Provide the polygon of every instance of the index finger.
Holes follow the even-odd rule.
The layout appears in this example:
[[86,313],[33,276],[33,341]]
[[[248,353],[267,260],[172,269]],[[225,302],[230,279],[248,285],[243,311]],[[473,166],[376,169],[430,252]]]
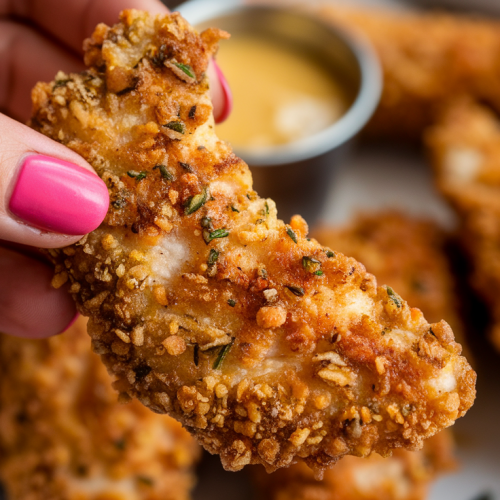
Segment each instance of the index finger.
[[83,40],[91,35],[96,25],[102,22],[112,26],[117,22],[119,13],[125,9],[136,9],[145,10],[155,14],[168,12],[167,8],[158,0],[67,0],[63,2],[59,0],[18,0],[14,2],[7,0],[0,0],[0,15],[12,15],[30,20],[64,43],[76,52],[81,53]]

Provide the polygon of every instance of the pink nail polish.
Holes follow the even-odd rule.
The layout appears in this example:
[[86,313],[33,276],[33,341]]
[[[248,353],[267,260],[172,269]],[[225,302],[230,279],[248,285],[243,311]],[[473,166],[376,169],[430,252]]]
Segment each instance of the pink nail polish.
[[17,180],[9,204],[9,210],[20,219],[30,225],[46,231],[70,235],[83,235],[97,228],[106,215],[109,204],[109,197],[106,185],[98,176],[79,166],[56,158],[40,155],[31,155],[26,157],[21,165]]
[[214,59],[213,61],[212,59],[213,65],[220,83],[224,98],[224,105],[219,115],[216,117],[215,122],[219,124],[226,120],[230,114],[232,110],[233,104],[233,98],[231,90],[227,81],[222,71]]

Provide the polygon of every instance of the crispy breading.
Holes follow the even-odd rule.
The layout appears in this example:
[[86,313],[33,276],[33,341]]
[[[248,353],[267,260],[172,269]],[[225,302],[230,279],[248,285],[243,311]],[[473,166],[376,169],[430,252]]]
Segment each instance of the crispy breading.
[[[94,349],[118,379],[115,385],[124,398],[135,397],[156,412],[168,413],[182,422],[209,452],[220,454],[224,467],[235,471],[251,463],[261,463],[272,471],[301,458],[319,474],[347,453],[363,457],[375,451],[387,456],[394,447],[419,448],[427,438],[450,425],[470,407],[475,397],[475,376],[446,322],[429,324],[418,309],[412,309],[392,288],[378,285],[359,262],[327,249],[307,237],[307,224],[298,216],[288,225],[277,219],[275,202],[257,197],[247,165],[216,137],[205,69],[221,33],[212,29],[199,35],[177,14],[157,18],[138,11],[125,11],[113,29],[100,25],[86,46],[87,73],[64,76],[35,88],[32,127],[74,149],[89,161],[108,185],[111,198],[110,210],[102,226],[73,246],[50,252],[58,274],[66,273],[79,310],[87,316]],[[365,406],[375,418],[363,426],[359,412]]]
[[315,229],[313,236],[320,242],[358,260],[381,282],[389,285],[396,290],[410,303],[421,310],[428,321],[435,322],[444,319],[450,324],[458,341],[466,349],[462,322],[457,314],[458,306],[455,290],[456,284],[451,272],[445,248],[449,236],[434,221],[414,217],[395,211],[384,211],[373,213],[365,213],[360,215],[344,227],[336,228],[326,226]]
[[419,451],[396,450],[391,457],[385,459],[375,454],[367,458],[347,457],[326,472],[322,481],[316,481],[311,470],[300,463],[279,471],[269,476],[261,467],[252,471],[262,498],[266,500],[425,500],[431,482],[440,474],[454,469],[453,445],[450,433],[447,429],[426,441],[423,449]]
[[466,99],[458,100],[447,108],[442,114],[440,122],[426,132],[426,141],[435,170],[437,182],[440,189],[456,210],[461,220],[460,238],[472,264],[472,284],[490,307],[493,321],[491,332],[494,343],[500,350],[500,120],[490,109]]
[[500,112],[500,21],[473,16],[432,12],[407,12],[365,8],[348,8],[334,5],[320,7],[320,13],[323,18],[359,31],[373,43],[383,68],[384,82],[380,105],[367,127],[368,136],[392,138],[404,137],[419,140],[424,128],[434,122],[443,104],[463,94],[488,102]]
[[5,486],[8,500],[188,500],[194,482],[193,467],[199,455],[199,449],[196,443],[176,421],[166,416],[152,413],[136,401],[123,405],[119,404],[109,376],[97,355],[91,353],[89,337],[86,333],[86,322],[81,318],[65,334],[45,340],[29,340],[0,335],[0,481]]
[[[344,227],[336,228],[325,226],[316,229],[312,234],[322,243],[352,256],[364,264],[370,272],[399,291],[412,303],[419,307],[432,322],[445,317],[454,327],[454,331],[461,330],[461,324],[456,313],[456,299],[453,292],[453,281],[444,252],[445,234],[434,222],[415,218],[393,211],[360,215]],[[347,457],[325,473],[324,479],[320,482],[315,481],[311,472],[301,464],[297,464],[286,470],[281,470],[272,475],[267,475],[259,468],[254,471],[258,485],[263,495],[270,500],[420,500],[426,499],[430,483],[441,473],[454,469],[453,440],[449,430],[445,430],[425,442],[423,449],[416,452],[396,450],[390,458],[383,459],[375,453],[367,458]]]

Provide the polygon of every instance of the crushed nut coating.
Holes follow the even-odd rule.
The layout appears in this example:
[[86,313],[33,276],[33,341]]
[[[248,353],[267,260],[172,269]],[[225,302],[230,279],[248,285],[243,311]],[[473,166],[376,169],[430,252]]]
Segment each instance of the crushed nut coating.
[[[183,423],[209,452],[220,454],[225,469],[238,470],[251,463],[262,463],[268,471],[287,466],[300,457],[319,474],[345,455],[368,456],[373,450],[387,456],[394,447],[421,448],[424,439],[450,425],[473,405],[475,377],[445,321],[430,326],[419,310],[410,308],[402,298],[398,306],[361,264],[337,252],[333,257],[317,241],[307,239],[307,225],[296,218],[288,226],[278,219],[274,201],[262,199],[252,190],[252,180],[247,165],[216,137],[205,69],[223,32],[210,29],[198,35],[178,14],[156,17],[137,11],[124,11],[120,23],[111,28],[100,24],[85,46],[88,70],[82,74],[58,75],[57,80],[69,80],[63,85],[39,83],[33,91],[34,111],[31,126],[66,145],[88,160],[108,185],[112,205],[102,226],[69,248],[49,251],[59,274],[69,259],[68,278],[80,312],[90,317],[89,328],[94,348],[117,379],[114,387],[124,395],[135,397],[155,412],[168,413]],[[307,257],[324,272],[321,277],[303,268],[303,258]],[[189,67],[193,77],[185,78],[174,68],[176,62]],[[384,374],[377,370],[376,357],[384,357]],[[374,415],[370,422],[362,420],[364,406]],[[126,175],[130,170],[146,174],[139,180]],[[161,164],[169,171],[168,179],[154,166]],[[401,408],[409,406],[412,410],[401,420]],[[55,97],[64,96],[64,107]]]

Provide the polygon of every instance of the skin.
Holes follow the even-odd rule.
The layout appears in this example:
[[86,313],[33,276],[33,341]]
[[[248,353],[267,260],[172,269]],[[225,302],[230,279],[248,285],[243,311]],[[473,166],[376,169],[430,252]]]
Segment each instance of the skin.
[[[36,82],[51,80],[58,70],[81,71],[84,67],[82,60],[82,44],[99,22],[113,24],[121,10],[128,8],[139,8],[154,13],[167,13],[166,7],[157,0],[75,0],[64,2],[56,0],[0,0],[0,111],[0,169],[0,269],[5,270],[0,275],[0,331],[17,336],[41,338],[59,333],[65,329],[76,315],[75,306],[65,290],[52,290],[50,286],[50,274],[45,262],[36,249],[61,247],[78,241],[82,235],[72,236],[43,232],[29,226],[14,218],[7,208],[18,167],[25,153],[38,153],[72,162],[91,171],[92,167],[79,155],[21,124],[27,121],[31,112],[30,92]],[[223,106],[221,86],[211,67],[209,72],[216,116]]]

